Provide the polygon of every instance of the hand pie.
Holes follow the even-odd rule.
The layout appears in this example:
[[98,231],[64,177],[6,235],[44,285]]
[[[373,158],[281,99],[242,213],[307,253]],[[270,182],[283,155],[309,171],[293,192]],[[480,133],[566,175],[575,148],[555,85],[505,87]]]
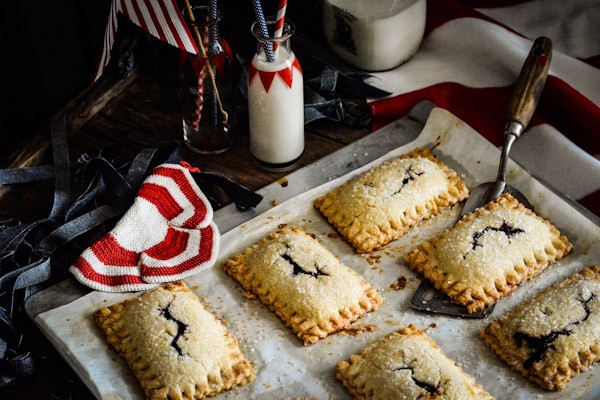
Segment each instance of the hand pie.
[[366,347],[359,353],[351,356],[349,360],[338,362],[336,376],[356,399],[373,400],[404,399],[423,399],[436,398],[452,400],[483,399],[494,399],[486,391],[450,359],[446,357],[436,343],[417,327],[412,324],[382,338]]
[[410,267],[421,273],[455,302],[466,306],[468,312],[472,313],[480,310],[513,292],[520,283],[542,272],[549,264],[562,258],[572,247],[571,243],[550,223],[522,205],[509,194],[503,194],[495,200],[458,221],[455,226],[441,235],[422,244],[404,257]]
[[140,383],[147,399],[201,399],[252,381],[254,377],[253,368],[240,351],[237,340],[230,331],[207,310],[183,282],[169,284],[107,308],[102,308],[94,314],[96,323],[109,342],[126,362]]
[[593,266],[584,269],[541,292],[494,321],[480,332],[481,337],[503,361],[531,381],[546,389],[558,391],[564,389],[572,377],[587,369],[591,364],[600,360],[600,266]]
[[359,254],[371,252],[404,235],[411,226],[440,212],[444,209],[468,197],[468,189],[455,172],[439,161],[426,149],[421,150],[417,149],[409,154],[383,163],[360,176],[346,183],[316,200],[315,206]]
[[258,296],[262,302],[278,315],[305,344],[312,344],[332,333],[348,327],[352,323],[366,313],[377,309],[382,302],[382,297],[363,277],[342,263],[315,239],[307,234],[300,227],[288,227],[275,232],[224,263],[224,270],[234,278],[247,290]]

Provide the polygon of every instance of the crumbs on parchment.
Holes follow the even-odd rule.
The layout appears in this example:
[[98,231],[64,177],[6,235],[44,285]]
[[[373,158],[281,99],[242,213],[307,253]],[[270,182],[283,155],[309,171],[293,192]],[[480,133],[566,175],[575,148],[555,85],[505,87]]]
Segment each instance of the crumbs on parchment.
[[405,276],[400,276],[396,281],[390,285],[390,289],[397,291],[399,291],[405,289],[406,287],[407,280]]
[[362,254],[363,258],[371,265],[378,264],[381,262],[381,255],[371,254]]
[[430,329],[434,329],[438,327],[437,323],[433,322],[430,325],[423,329],[424,332],[426,332]]
[[284,177],[280,179],[276,182],[279,184],[283,187],[287,187],[289,183],[288,178],[286,177]]
[[363,332],[374,332],[378,329],[376,325],[372,324],[360,324],[362,325],[358,325],[346,328],[340,331],[339,333],[343,335],[348,334],[356,337],[362,335]]
[[283,400],[318,400],[317,398],[313,397],[301,397],[287,398],[287,397]]

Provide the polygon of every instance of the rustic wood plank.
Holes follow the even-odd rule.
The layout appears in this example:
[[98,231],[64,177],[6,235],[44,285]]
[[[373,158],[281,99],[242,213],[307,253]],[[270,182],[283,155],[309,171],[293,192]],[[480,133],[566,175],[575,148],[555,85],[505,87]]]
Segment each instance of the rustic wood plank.
[[[67,132],[69,137],[73,137],[82,126],[111,100],[122,93],[131,83],[135,81],[139,73],[139,69],[134,69],[128,76],[122,79],[109,75],[103,76],[95,85],[90,87],[68,103],[63,109],[54,115],[51,119],[66,117]],[[14,168],[39,165],[49,147],[50,140],[46,127],[41,127],[17,149],[4,160],[3,168]]]
[[[122,79],[110,74],[106,74],[94,85],[85,90],[72,100],[50,119],[66,118],[67,134],[68,142],[72,143],[77,136],[79,129],[112,100],[122,94],[139,77],[139,68],[131,71],[129,75]],[[53,186],[47,182],[33,184],[13,185],[0,185],[0,216],[4,218],[16,217],[26,221],[32,221],[44,217],[47,213],[48,197],[52,199]],[[17,168],[34,166],[46,164],[51,162],[50,145],[50,135],[47,126],[43,126],[26,139],[20,146],[3,161],[2,168]]]
[[[137,68],[124,80],[109,78],[100,81],[98,85],[88,89],[66,106],[55,118],[67,115],[69,151],[73,162],[83,153],[94,155],[109,144],[123,147],[124,157],[131,158],[143,148],[158,146],[167,141],[182,142],[182,130],[177,104],[168,103],[158,77],[150,70]],[[257,166],[249,150],[249,138],[247,122],[243,113],[239,120],[236,142],[231,149],[220,155],[199,155],[189,151],[185,153],[188,160],[206,170],[220,173],[255,191],[287,174],[266,172]],[[305,151],[295,170],[320,158],[367,134],[366,129],[353,129],[336,122],[322,120],[306,125]],[[33,220],[45,216],[51,200],[52,184],[45,183],[32,185],[13,185],[11,189],[14,193],[8,196],[5,189],[0,195],[0,216],[16,216],[25,220]],[[22,146],[13,156],[12,167],[36,165],[50,161],[48,132],[44,130]],[[43,184],[44,190],[39,189]]]

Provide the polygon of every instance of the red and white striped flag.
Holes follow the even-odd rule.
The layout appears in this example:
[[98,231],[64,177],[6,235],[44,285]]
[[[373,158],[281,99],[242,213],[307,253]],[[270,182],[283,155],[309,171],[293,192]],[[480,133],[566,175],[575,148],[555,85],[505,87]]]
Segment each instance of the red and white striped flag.
[[105,32],[102,55],[94,78],[94,82],[101,76],[110,59],[110,55],[118,27],[118,17],[119,12],[146,31],[161,40],[192,54],[198,54],[198,48],[182,16],[176,0],[114,0],[111,5],[109,17]]

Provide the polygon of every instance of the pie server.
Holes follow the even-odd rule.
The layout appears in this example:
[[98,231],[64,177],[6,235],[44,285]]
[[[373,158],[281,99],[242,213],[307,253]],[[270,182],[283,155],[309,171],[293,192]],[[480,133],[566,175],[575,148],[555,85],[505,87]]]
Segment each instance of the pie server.
[[[551,40],[545,37],[539,37],[535,41],[521,70],[509,102],[506,125],[504,131],[505,140],[501,155],[497,177],[495,181],[482,183],[470,190],[469,196],[460,214],[460,218],[470,213],[501,195],[502,193],[507,192],[528,208],[533,208],[523,194],[506,183],[507,166],[508,156],[512,145],[520,136],[530,121],[536,108],[544,86],[550,65],[552,50]],[[464,306],[451,303],[450,298],[436,289],[430,281],[424,279],[412,298],[410,303],[413,308],[424,311],[473,318],[484,318],[493,312],[494,304],[478,312],[469,314]]]

